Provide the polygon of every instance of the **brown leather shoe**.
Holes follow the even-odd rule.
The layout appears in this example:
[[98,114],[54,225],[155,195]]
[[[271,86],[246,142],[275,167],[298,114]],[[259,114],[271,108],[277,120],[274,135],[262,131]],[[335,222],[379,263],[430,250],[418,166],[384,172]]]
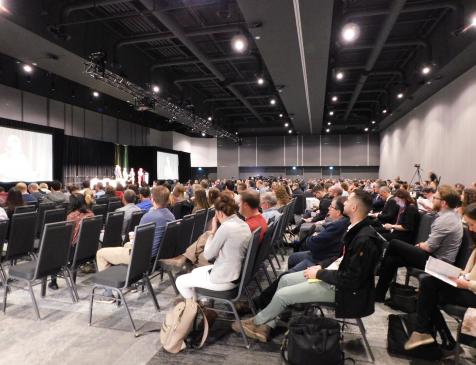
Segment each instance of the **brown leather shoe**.
[[165,259],[163,259],[159,260],[159,263],[164,266],[173,267],[173,268],[182,269],[185,265],[187,261],[187,259],[185,256],[181,255],[178,256],[173,258]]
[[[263,343],[268,342],[271,329],[268,325],[258,325],[254,324],[254,317],[249,319],[243,320],[242,319],[241,324],[243,327],[246,336],[250,338],[255,339]],[[234,321],[232,324],[232,328],[235,332],[240,333],[240,326],[238,321]]]

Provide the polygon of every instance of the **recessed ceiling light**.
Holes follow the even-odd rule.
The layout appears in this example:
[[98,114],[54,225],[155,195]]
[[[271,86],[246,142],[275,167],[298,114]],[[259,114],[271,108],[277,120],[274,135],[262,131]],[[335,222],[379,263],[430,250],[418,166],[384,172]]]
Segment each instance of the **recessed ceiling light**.
[[260,76],[257,80],[257,84],[259,85],[263,85],[264,83],[264,79],[261,77]]
[[348,43],[355,41],[359,36],[360,34],[360,29],[358,25],[354,23],[347,23],[342,29],[341,35],[343,40]]
[[331,116],[335,115],[334,114],[334,111],[330,111],[329,114]]
[[369,128],[367,127],[363,130],[366,132],[368,132]]
[[281,112],[279,115],[280,118],[283,118],[283,114]]
[[431,71],[431,67],[429,66],[425,66],[421,69],[421,73],[424,75],[428,75]]
[[329,126],[333,123],[330,122],[328,122],[327,125]]
[[233,50],[239,53],[241,53],[245,52],[248,46],[248,41],[246,37],[242,35],[235,35],[231,40],[231,42]]
[[342,80],[344,77],[344,73],[340,71],[336,73],[336,79],[338,80]]
[[328,129],[327,127],[326,132],[329,133],[330,131],[329,127]]
[[238,135],[238,132],[235,132],[235,135]]
[[289,123],[285,123],[284,126],[284,127],[288,127],[289,125]]
[[25,64],[24,63],[23,67],[22,67],[24,72],[27,73],[32,73],[33,71],[33,67],[31,65]]
[[261,38],[261,36],[257,35],[255,37],[256,40],[260,40]]
[[288,133],[291,134],[292,132],[292,130],[288,130]]
[[338,97],[337,96],[333,96],[331,100],[334,102],[338,101]]
[[275,105],[276,103],[276,99],[272,98],[274,99],[270,99],[270,103],[271,105]]
[[207,135],[205,134],[207,133],[203,132],[201,133],[202,137],[205,137]]
[[370,122],[373,124],[376,124],[376,121],[374,120]]
[[387,113],[387,109],[383,109],[382,112],[382,114],[386,114]]
[[476,27],[476,15],[473,15],[472,19],[471,20],[471,26]]
[[157,93],[156,94],[160,92],[160,87],[156,85],[155,84],[152,88],[153,93]]
[[213,118],[210,116],[208,116],[207,120],[210,121],[212,121]]
[[402,93],[398,93],[397,96],[398,99],[402,99],[404,96],[404,94]]
[[99,92],[95,91],[93,91],[92,95],[96,98],[100,97],[99,96]]

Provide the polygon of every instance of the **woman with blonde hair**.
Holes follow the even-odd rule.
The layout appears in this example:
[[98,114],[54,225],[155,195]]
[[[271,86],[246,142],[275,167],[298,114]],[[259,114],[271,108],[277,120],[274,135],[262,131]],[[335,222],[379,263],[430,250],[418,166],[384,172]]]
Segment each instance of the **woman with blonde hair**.
[[275,193],[278,203],[277,202],[277,207],[279,208],[283,207],[289,203],[290,199],[290,197],[286,190],[282,185],[278,185],[275,189]]

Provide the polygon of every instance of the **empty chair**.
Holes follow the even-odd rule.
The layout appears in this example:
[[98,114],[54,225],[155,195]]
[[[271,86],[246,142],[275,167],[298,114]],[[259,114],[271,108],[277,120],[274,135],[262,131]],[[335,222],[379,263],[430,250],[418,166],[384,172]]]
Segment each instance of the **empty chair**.
[[147,275],[150,265],[150,260],[155,229],[155,223],[149,223],[135,227],[135,233],[134,244],[131,253],[131,259],[129,265],[122,265],[112,266],[92,276],[91,279],[94,284],[91,293],[89,316],[89,325],[91,325],[92,319],[93,305],[96,289],[100,288],[105,289],[109,289],[118,295],[125,308],[131,323],[135,336],[139,336],[123,293],[127,288],[140,281],[145,282],[156,309],[160,310],[156,297],[149,279]]
[[254,276],[253,271],[259,247],[259,239],[261,228],[259,228],[254,231],[252,236],[251,236],[247,251],[243,264],[239,283],[235,288],[224,291],[217,291],[196,287],[195,291],[198,297],[203,298],[209,298],[218,302],[224,303],[231,307],[231,310],[225,310],[214,307],[214,311],[221,313],[231,313],[239,323],[241,332],[246,348],[250,347],[249,343],[241,324],[240,318],[236,309],[235,304],[240,298],[243,291],[244,291],[252,308],[253,306],[251,298],[248,294],[246,288]]
[[95,215],[99,215],[103,217],[103,223],[104,223],[106,218],[107,212],[107,204],[93,204],[91,208],[91,209],[94,214]]
[[191,238],[191,243],[195,242],[198,238],[204,231],[205,227],[205,223],[207,218],[207,211],[206,209],[202,209],[195,212],[195,220],[193,228],[193,230]]
[[142,217],[145,213],[146,212],[142,210],[140,211],[136,211],[132,213],[127,227],[125,231],[124,242],[124,243],[128,241],[129,239],[128,234],[129,232],[133,232],[136,226],[138,226]]
[[[72,288],[72,279],[67,265],[74,224],[73,222],[59,222],[46,224],[41,240],[39,254],[37,259],[10,267],[7,279],[7,287],[4,293],[4,302],[3,311],[6,312],[8,288],[15,286],[8,282],[11,279],[27,283],[34,308],[38,319],[41,319],[39,309],[33,291],[33,286],[40,283],[39,279],[44,279],[49,275],[60,273],[65,277],[74,304],[76,298]],[[17,287],[22,289],[24,287]]]
[[107,208],[107,212],[113,212],[117,209],[122,207],[122,203],[120,201],[116,200],[112,201],[109,201]]
[[13,214],[11,218],[7,249],[4,259],[10,261],[13,265],[16,260],[28,256],[33,256],[36,223],[37,217],[37,212],[25,213]]
[[101,244],[103,248],[106,247],[114,247],[121,246],[123,241],[122,236],[122,229],[124,218],[124,214],[123,210],[118,212],[109,212],[107,215],[106,221],[104,229],[104,233]]
[[28,205],[19,206],[15,207],[14,214],[21,213],[37,212],[36,211],[37,209],[36,204],[26,204]]
[[102,226],[102,216],[95,216],[93,217],[85,218],[81,221],[81,225],[79,230],[77,243],[74,247],[74,254],[69,266],[71,271],[73,274],[73,281],[75,282],[77,270],[82,265],[89,261],[94,261],[95,259],[99,244],[99,239]]

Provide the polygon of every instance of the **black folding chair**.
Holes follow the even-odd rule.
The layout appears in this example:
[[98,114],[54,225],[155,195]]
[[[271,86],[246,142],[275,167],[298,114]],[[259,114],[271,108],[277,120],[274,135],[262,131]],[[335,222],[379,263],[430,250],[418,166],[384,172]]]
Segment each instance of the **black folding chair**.
[[137,330],[124,296],[125,291],[134,284],[140,281],[145,282],[157,311],[161,311],[148,276],[147,275],[149,268],[155,229],[155,223],[149,223],[135,227],[135,233],[134,244],[131,253],[131,259],[129,265],[120,265],[112,266],[103,271],[96,274],[91,277],[94,287],[92,288],[89,313],[89,326],[92,322],[93,303],[96,289],[100,288],[105,289],[109,289],[118,295],[125,308],[130,320],[134,333],[136,337],[140,335]]
[[119,201],[109,201],[108,204],[107,208],[107,212],[113,212],[117,209],[122,207],[122,203]]
[[198,238],[204,231],[205,227],[205,223],[207,218],[207,211],[206,209],[202,209],[200,210],[199,210],[194,213],[195,217],[195,221],[194,223],[193,230],[191,238],[191,243],[195,242]]
[[[7,234],[8,234],[9,220],[1,220],[0,223],[0,256],[3,252],[4,244],[6,242]],[[0,269],[0,279],[3,284],[5,283],[6,279],[3,270]]]
[[6,312],[7,300],[7,295],[11,287],[24,288],[15,286],[8,281],[12,279],[27,283],[34,308],[38,319],[41,319],[39,309],[33,291],[33,286],[42,283],[42,279],[52,274],[61,273],[65,279],[70,291],[73,303],[77,302],[72,287],[72,279],[71,274],[67,266],[71,240],[74,226],[74,222],[59,222],[46,225],[42,235],[39,254],[37,259],[10,267],[7,279],[7,284],[4,293],[3,311]]
[[95,200],[96,204],[99,205],[103,205],[103,204],[107,206],[108,202],[108,198],[106,197],[100,197],[96,199]]
[[272,282],[265,265],[265,260],[270,256],[271,250],[272,240],[276,229],[276,225],[273,221],[272,223],[268,225],[267,230],[259,247],[258,253],[254,265],[253,269],[255,281],[257,284],[259,290],[262,291],[261,285],[259,282],[258,277],[259,270],[263,271],[267,279],[270,286]]
[[73,275],[73,282],[76,283],[77,271],[81,265],[85,264],[86,262],[95,261],[96,255],[99,245],[99,239],[102,226],[102,216],[95,216],[93,217],[85,218],[82,220],[78,235],[78,240],[74,248],[74,255],[70,263],[69,267]]
[[125,231],[124,240],[123,238],[123,243],[125,243],[129,240],[128,234],[129,232],[133,232],[135,228],[135,227],[139,225],[141,219],[145,213],[145,211],[141,210],[140,211],[136,211],[131,214],[131,217],[128,223],[128,225]]
[[101,244],[102,247],[116,247],[122,245],[122,229],[124,218],[124,214],[123,210],[118,212],[109,212],[107,215],[104,231],[104,233]]
[[32,212],[36,212],[37,210],[37,208],[36,203],[34,204],[29,204],[15,207],[14,214],[27,213]]
[[184,200],[173,205],[171,209],[171,210],[173,214],[176,219],[181,219],[185,216],[190,214],[192,211],[192,206],[188,201]]
[[231,313],[239,323],[242,337],[246,348],[249,349],[250,347],[248,340],[246,336],[236,309],[235,304],[244,292],[251,307],[253,307],[252,299],[248,291],[247,287],[254,276],[253,271],[260,243],[259,242],[261,227],[254,231],[252,236],[251,236],[247,251],[242,267],[239,285],[232,289],[224,291],[217,291],[196,287],[195,291],[198,297],[211,299],[217,302],[221,302],[228,305],[232,310],[230,311],[214,307],[214,311],[221,313]]
[[50,223],[54,223],[64,221],[66,220],[66,210],[63,208],[58,208],[56,209],[52,209],[44,211],[41,223],[40,232],[40,238],[42,235],[42,233],[45,225]]
[[[54,203],[40,203],[38,206],[38,217],[37,228],[36,232],[38,238],[41,237],[41,230],[44,224],[44,216],[46,211],[49,210],[55,209],[56,207]],[[62,221],[66,219],[61,219],[61,221]]]
[[107,204],[99,204],[95,203],[97,204],[93,204],[91,209],[95,216],[99,215],[102,216],[103,222],[104,223],[106,218],[107,212]]
[[204,226],[203,232],[205,232],[206,231],[208,226],[210,222],[213,218],[215,214],[215,208],[213,207],[209,207],[207,211],[207,214]]

